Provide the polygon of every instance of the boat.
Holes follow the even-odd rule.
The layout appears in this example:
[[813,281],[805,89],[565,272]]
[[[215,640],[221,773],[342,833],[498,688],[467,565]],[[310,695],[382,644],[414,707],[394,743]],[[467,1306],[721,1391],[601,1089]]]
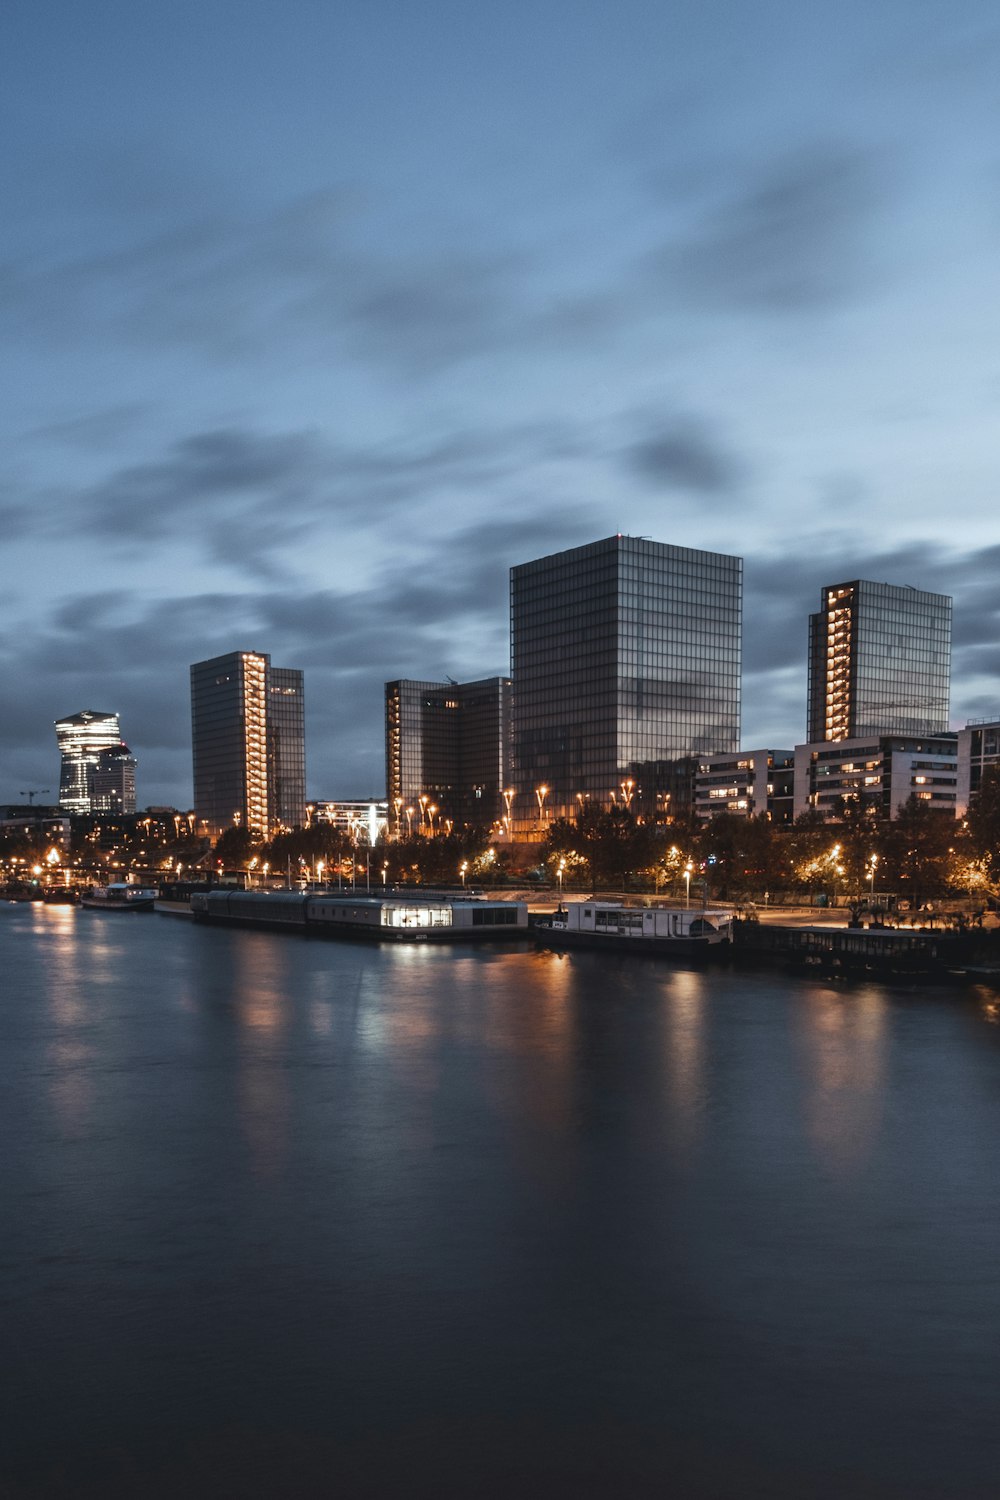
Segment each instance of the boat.
[[582,946],[686,957],[701,956],[728,946],[732,938],[733,912],[728,908],[694,908],[666,904],[641,906],[591,900],[561,906],[551,916],[535,919],[534,928],[539,939],[554,947]]
[[157,888],[149,888],[125,882],[114,882],[104,886],[96,886],[81,896],[81,905],[94,910],[113,911],[152,911],[158,894]]
[[191,895],[191,911],[195,921],[292,931],[333,938],[361,938],[382,942],[455,942],[529,937],[527,907],[524,902],[468,896],[447,896],[421,891],[388,894],[278,891],[244,891],[218,888]]

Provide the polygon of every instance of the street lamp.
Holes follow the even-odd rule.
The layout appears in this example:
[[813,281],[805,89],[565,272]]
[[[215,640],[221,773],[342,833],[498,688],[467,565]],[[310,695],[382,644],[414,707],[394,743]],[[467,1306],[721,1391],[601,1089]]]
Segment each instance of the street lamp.
[[549,786],[543,783],[535,789],[535,794],[538,802],[539,814],[539,826],[543,821],[543,812],[545,799],[549,791]]
[[874,904],[874,882],[876,870],[878,862],[878,856],[875,852],[870,857],[869,870],[868,870],[870,886],[870,906]]
[[385,891],[389,866],[387,861],[382,864],[382,875],[383,891]]
[[468,868],[468,860],[463,860],[459,867],[459,871],[461,878],[463,890],[466,888],[466,879]]
[[415,810],[413,806],[406,806],[405,813],[407,820],[407,836],[408,838],[412,836],[412,820]]
[[317,883],[322,885],[323,873],[325,866],[325,861],[321,859],[322,860],[317,861],[316,867]]
[[563,887],[563,879],[566,866],[566,860],[564,856],[560,858],[557,868],[557,877],[559,900],[561,905]]
[[631,778],[621,781],[621,789],[624,802],[627,810],[630,810],[630,806],[634,787],[634,782]]
[[430,836],[434,838],[434,820],[439,810],[436,804],[431,804],[427,810],[429,822]]
[[397,840],[400,836],[401,832],[400,816],[403,803],[403,798],[398,796],[393,799],[393,804],[396,817],[396,832]]
[[506,823],[508,842],[511,838],[511,807],[515,792],[513,788],[508,788],[503,790],[502,794],[506,808]]
[[420,820],[421,831],[423,831],[425,821],[427,804],[429,800],[428,796],[425,794],[417,798],[420,808],[421,817]]
[[693,865],[689,862],[685,867],[684,874],[686,885],[686,895],[685,902],[686,908],[689,907],[690,889],[690,882],[693,871]]

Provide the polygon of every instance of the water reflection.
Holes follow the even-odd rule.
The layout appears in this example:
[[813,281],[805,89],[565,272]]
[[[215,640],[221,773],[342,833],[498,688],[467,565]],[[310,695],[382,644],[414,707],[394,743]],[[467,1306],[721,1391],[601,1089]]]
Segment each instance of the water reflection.
[[669,1083],[668,1097],[671,1120],[669,1147],[675,1157],[688,1165],[692,1164],[704,1122],[705,1081],[705,1008],[707,1001],[707,982],[703,973],[677,969],[664,993],[665,1043],[664,1057]]
[[795,1012],[795,1034],[806,1075],[806,1089],[803,1104],[808,1135],[825,1168],[839,1175],[849,1175],[858,1170],[870,1153],[883,1111],[886,1045],[887,1003],[881,991],[873,986],[842,992],[815,989],[803,994]]
[[290,1129],[290,1076],[283,1041],[294,999],[289,990],[289,954],[285,943],[259,934],[240,934],[230,947],[232,1007],[239,1021],[236,1091],[240,1125],[257,1175],[269,1178],[279,1175],[287,1157]]
[[1000,993],[994,988],[982,985],[976,985],[973,989],[981,1015],[986,1022],[993,1025],[1000,1025]]

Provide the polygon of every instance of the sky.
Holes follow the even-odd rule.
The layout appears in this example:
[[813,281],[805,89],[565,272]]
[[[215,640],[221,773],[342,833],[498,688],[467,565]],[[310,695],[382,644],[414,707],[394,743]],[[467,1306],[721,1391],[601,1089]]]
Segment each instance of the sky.
[[7,0],[0,18],[0,524],[5,562],[0,600],[0,801],[59,784],[53,720],[85,708],[116,712],[138,763],[139,805],[191,805],[189,663],[232,650],[256,650],[305,673],[309,796],[359,797],[384,793],[383,682],[397,677],[471,679],[508,670],[508,568],[618,531],[745,558],[743,745],[790,746],[805,739],[807,617],[825,584],[864,576],[955,596],[952,725],[1000,710],[1000,509],[997,499],[1000,374],[1000,11],[977,0],[726,0],[483,0],[175,0],[167,7],[115,0]]

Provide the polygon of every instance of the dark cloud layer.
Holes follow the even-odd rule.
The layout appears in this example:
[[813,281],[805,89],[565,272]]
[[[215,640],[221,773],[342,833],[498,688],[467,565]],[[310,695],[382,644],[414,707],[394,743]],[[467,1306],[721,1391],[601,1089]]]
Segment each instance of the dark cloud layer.
[[657,488],[679,489],[717,498],[724,495],[734,487],[742,476],[742,468],[735,458],[715,437],[706,424],[688,418],[656,425],[628,450],[627,458],[634,471]]
[[870,237],[876,214],[891,185],[891,178],[880,158],[844,148],[823,146],[797,152],[761,168],[753,167],[722,202],[706,210],[692,231],[671,241],[652,260],[658,274],[687,295],[709,304],[785,313],[827,307],[870,287],[875,276]]

